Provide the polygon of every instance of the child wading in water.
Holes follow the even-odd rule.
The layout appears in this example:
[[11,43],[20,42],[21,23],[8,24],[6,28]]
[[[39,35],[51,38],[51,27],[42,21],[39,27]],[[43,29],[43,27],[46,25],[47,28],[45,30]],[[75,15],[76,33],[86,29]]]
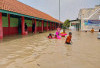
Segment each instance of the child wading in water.
[[65,43],[67,44],[71,44],[72,33],[70,32],[69,31],[69,36],[67,36]]
[[52,39],[52,34],[50,33],[48,37],[50,39]]
[[92,34],[94,32],[94,28],[92,28],[91,31]]
[[56,34],[54,38],[57,39],[57,35]]

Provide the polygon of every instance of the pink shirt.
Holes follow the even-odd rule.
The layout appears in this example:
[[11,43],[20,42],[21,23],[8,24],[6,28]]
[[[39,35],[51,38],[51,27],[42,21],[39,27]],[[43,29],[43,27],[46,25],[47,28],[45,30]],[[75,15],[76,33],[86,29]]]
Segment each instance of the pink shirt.
[[59,33],[61,29],[59,28],[57,28],[57,30]]

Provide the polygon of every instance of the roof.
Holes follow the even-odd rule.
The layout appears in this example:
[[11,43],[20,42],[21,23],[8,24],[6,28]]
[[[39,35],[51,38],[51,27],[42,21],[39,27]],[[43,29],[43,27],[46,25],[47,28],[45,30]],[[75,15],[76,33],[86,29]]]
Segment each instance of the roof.
[[16,0],[0,0],[0,9],[9,11],[14,12],[21,14],[28,15],[28,16],[32,16],[44,19],[56,22],[61,23],[62,23],[62,22],[56,19],[45,13],[38,10],[27,5]]

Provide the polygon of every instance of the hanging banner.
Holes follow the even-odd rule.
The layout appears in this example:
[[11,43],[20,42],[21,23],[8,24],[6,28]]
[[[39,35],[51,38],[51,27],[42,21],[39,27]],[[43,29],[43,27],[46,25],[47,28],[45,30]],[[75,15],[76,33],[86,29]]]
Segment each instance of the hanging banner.
[[100,26],[100,20],[88,20],[88,25]]
[[100,20],[85,20],[84,23],[85,27],[84,25],[84,29],[91,30],[93,27],[97,32],[100,28]]

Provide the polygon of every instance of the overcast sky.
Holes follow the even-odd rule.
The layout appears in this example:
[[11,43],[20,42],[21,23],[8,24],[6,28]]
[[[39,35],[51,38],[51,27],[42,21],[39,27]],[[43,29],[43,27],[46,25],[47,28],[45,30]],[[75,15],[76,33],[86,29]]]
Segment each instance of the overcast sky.
[[[61,21],[63,21],[63,22],[67,19],[68,19],[72,20],[77,18],[78,16],[79,10],[82,8],[94,8],[95,5],[99,5],[100,4],[100,0],[60,0],[61,6]],[[59,19],[59,0],[19,0],[19,1],[24,3],[39,10],[48,14],[57,19]]]

